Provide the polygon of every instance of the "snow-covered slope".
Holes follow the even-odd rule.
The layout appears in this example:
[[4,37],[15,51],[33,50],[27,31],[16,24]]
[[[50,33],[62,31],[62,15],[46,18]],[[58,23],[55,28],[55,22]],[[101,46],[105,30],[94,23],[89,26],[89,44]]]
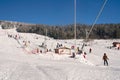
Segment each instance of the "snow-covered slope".
[[[45,36],[35,34],[25,33],[17,33],[15,30],[15,29],[4,30],[0,29],[0,75],[0,80],[119,80],[120,78],[120,50],[116,50],[115,48],[110,49],[107,47],[112,46],[112,42],[116,40],[95,40],[88,43],[89,45],[84,48],[84,50],[87,54],[86,60],[80,55],[75,56],[77,57],[76,59],[70,58],[68,57],[71,55],[60,55],[54,54],[54,47],[55,49],[57,43],[63,44],[63,46],[65,46],[69,47],[73,45],[74,41],[75,40],[55,40],[51,38],[47,37],[46,44],[47,44],[47,48],[52,50],[52,52],[42,53],[43,54],[33,54],[33,51],[37,48],[44,50],[40,45],[44,42]],[[108,53],[107,54],[109,58],[109,66],[103,66],[103,64],[102,57],[104,53]],[[15,35],[21,36],[20,37],[20,39],[16,39],[8,37],[8,34],[16,36]],[[82,40],[77,40],[78,47],[81,47],[82,45]],[[27,47],[25,47],[23,41],[30,41],[30,42]],[[89,48],[92,48],[92,53],[89,53]]]

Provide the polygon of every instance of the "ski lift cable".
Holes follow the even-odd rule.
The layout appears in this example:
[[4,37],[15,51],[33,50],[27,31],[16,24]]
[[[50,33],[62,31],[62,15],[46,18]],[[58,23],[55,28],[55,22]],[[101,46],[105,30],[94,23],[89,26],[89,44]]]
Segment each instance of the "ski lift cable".
[[107,0],[105,0],[97,16],[91,28],[86,37],[86,39],[88,39],[92,30],[94,27],[96,23],[102,12],[107,2]]
[[[94,23],[93,23],[91,28],[86,36],[86,40],[89,38],[90,34],[96,23],[102,12],[107,2],[107,0],[105,0],[97,16],[95,19]],[[81,48],[82,51],[85,45],[85,42],[84,42]]]

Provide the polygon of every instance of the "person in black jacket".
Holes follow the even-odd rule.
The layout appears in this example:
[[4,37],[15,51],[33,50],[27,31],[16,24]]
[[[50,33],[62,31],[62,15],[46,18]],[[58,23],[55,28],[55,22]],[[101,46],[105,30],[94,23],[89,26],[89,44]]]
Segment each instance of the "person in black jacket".
[[108,61],[106,60],[110,60],[109,59],[106,54],[105,52],[103,56],[104,64],[105,66],[107,64],[108,67]]
[[91,47],[89,50],[89,53],[93,52],[92,51]]

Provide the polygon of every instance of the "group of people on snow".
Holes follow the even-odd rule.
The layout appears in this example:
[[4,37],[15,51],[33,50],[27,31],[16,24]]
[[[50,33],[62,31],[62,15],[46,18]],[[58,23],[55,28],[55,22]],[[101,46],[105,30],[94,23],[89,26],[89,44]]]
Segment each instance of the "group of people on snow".
[[56,48],[64,47],[63,46],[63,45],[59,43],[57,43]]
[[[102,58],[104,62],[104,66],[107,65],[108,67],[108,61],[109,59],[106,53],[105,52]],[[71,58],[75,58],[76,56],[76,54],[75,47],[73,46],[71,46],[71,56],[72,54]],[[77,48],[78,52],[76,53],[80,54],[82,53],[84,59],[86,59],[86,57],[87,53],[85,52],[83,52],[79,53],[80,49],[79,51],[79,48]],[[89,51],[90,54],[92,52],[92,48],[90,48]]]
[[[76,57],[76,53],[77,54],[81,55],[82,53],[83,58],[86,59],[86,57],[87,53],[82,51],[83,50],[78,49],[80,48],[78,46],[76,50],[75,46],[71,46],[71,58],[75,58]],[[103,64],[108,66],[108,61],[109,59],[106,53],[105,52],[102,58],[104,62],[105,63]],[[9,39],[10,38],[13,38],[17,40],[18,39],[20,39],[20,36],[16,34],[17,35],[8,34]],[[37,47],[34,51],[33,49],[33,53],[42,53],[43,51],[38,48]],[[25,47],[27,47],[30,43],[30,41],[23,41],[24,48]],[[57,43],[56,48],[62,47],[64,45]],[[92,53],[92,48],[89,48],[89,53]],[[46,49],[46,52],[51,51],[51,48],[50,50]],[[44,43],[42,43],[42,46],[44,46]],[[119,46],[118,49],[119,51]]]
[[83,51],[79,49],[79,48],[78,46],[76,51],[75,49],[75,46],[71,46],[71,56],[72,54],[71,58],[75,58],[76,56],[76,54],[83,55],[84,60],[85,59],[87,54],[85,53],[87,52],[81,52]]

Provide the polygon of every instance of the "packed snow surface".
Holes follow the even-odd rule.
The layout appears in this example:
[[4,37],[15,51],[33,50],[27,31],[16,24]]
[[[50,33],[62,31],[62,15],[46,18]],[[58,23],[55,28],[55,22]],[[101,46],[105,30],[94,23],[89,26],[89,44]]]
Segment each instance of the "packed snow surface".
[[[0,80],[120,80],[120,50],[119,50],[116,48],[111,48],[111,49],[108,47],[112,46],[112,42],[116,41],[120,41],[120,40],[92,40],[87,44],[89,45],[85,46],[83,50],[87,53],[86,59],[84,59],[82,53],[81,55],[77,54],[76,57],[77,58],[70,58],[70,55],[66,54],[61,55],[59,54],[55,54],[54,50],[56,47],[57,43],[59,43],[69,48],[74,44],[74,39],[72,40],[57,40],[47,37],[40,35],[28,33],[17,33],[15,29],[11,29],[5,30],[0,29],[0,76]],[[109,66],[104,66],[103,62],[102,57],[104,53],[106,53],[109,59],[108,62],[109,62]],[[47,52],[45,52],[44,48],[40,47],[40,44],[41,46],[43,42],[46,44],[48,49],[51,49],[51,51]],[[77,44],[78,45],[76,46],[81,48],[83,43],[83,40],[79,39],[81,40],[76,40]],[[16,39],[12,37],[8,37],[8,34],[16,36],[15,35],[21,36],[20,37],[20,39]],[[38,48],[42,50],[42,53],[34,53],[36,48]],[[28,41],[30,42],[25,48],[24,46],[24,41]],[[89,52],[89,48],[92,48],[92,52],[90,54]]]

